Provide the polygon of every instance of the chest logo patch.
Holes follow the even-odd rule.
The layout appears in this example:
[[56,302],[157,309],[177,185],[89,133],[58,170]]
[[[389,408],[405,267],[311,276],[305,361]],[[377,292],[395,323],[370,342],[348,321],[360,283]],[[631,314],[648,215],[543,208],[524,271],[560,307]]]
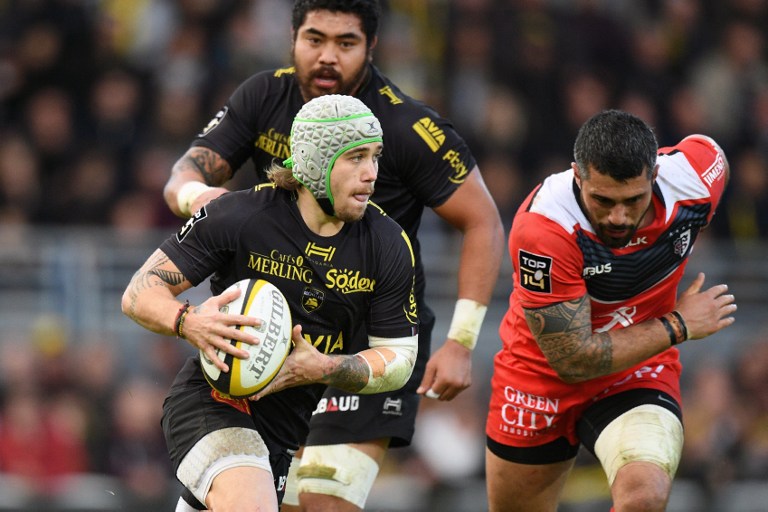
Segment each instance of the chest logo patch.
[[305,287],[302,294],[302,299],[301,301],[302,307],[307,313],[311,313],[321,307],[324,301],[325,293],[324,291],[309,287]]
[[680,257],[684,257],[687,253],[691,243],[691,234],[690,230],[687,230],[682,233],[675,239],[673,243],[674,253]]
[[528,252],[520,249],[518,253],[519,275],[519,283],[522,287],[531,291],[542,293],[551,293],[551,276],[552,258]]

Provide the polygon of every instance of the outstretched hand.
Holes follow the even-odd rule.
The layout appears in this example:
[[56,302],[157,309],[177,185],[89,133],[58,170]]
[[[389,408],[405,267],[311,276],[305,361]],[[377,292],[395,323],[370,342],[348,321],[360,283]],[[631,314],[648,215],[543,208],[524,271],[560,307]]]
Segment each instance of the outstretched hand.
[[683,318],[688,332],[688,339],[700,339],[708,336],[734,323],[735,319],[732,315],[737,309],[734,296],[728,293],[728,286],[724,284],[716,285],[702,291],[706,275],[699,273],[693,282],[680,296],[675,308]]

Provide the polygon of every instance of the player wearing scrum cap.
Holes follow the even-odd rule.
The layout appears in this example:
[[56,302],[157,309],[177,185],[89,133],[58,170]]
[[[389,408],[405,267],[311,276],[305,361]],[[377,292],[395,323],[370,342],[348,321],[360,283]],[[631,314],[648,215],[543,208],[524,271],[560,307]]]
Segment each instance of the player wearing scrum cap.
[[[364,101],[381,122],[388,142],[380,163],[379,175],[373,200],[404,228],[413,242],[416,259],[416,298],[420,316],[419,351],[414,373],[405,388],[391,393],[359,397],[330,387],[312,418],[306,453],[313,461],[327,461],[306,467],[297,475],[303,486],[302,506],[326,507],[338,512],[361,510],[388,448],[411,444],[420,395],[450,401],[471,384],[472,355],[499,272],[505,239],[499,213],[484,183],[473,154],[453,125],[430,107],[408,96],[372,64],[381,10],[376,0],[295,0],[292,16],[292,66],[258,73],[244,81],[176,163],[165,189],[165,199],[172,211],[187,217],[209,200],[226,192],[222,187],[251,159],[257,183],[268,181],[262,171],[275,159],[286,159],[292,119],[306,101],[325,94],[350,94]],[[425,301],[425,278],[417,235],[425,207],[431,209],[462,237],[456,266],[456,302],[446,338],[433,341],[431,337],[436,317]],[[299,500],[293,471],[285,504],[297,507]],[[331,468],[344,478],[328,478],[331,471],[311,469]],[[354,402],[355,408],[340,408],[334,404]],[[349,475],[349,467],[358,469]]]
[[[286,167],[276,163],[267,171],[273,182],[222,196],[203,207],[173,236],[166,240],[134,275],[123,296],[122,310],[143,327],[161,334],[178,336],[202,351],[223,371],[227,368],[215,353],[219,349],[242,358],[248,354],[230,345],[230,338],[252,344],[256,339],[235,326],[260,324],[256,319],[220,312],[219,308],[236,298],[238,291],[222,293],[230,284],[245,278],[262,278],[277,286],[289,302],[295,325],[293,332],[294,349],[271,384],[252,399],[237,399],[216,393],[204,379],[198,356],[190,357],[176,377],[164,405],[162,425],[175,473],[192,497],[180,500],[176,510],[208,508],[217,512],[255,510],[276,512],[282,499],[291,456],[307,436],[310,416],[327,385],[363,395],[398,389],[409,379],[416,359],[418,319],[413,292],[414,256],[409,239],[401,227],[369,201],[378,173],[378,162],[383,146],[380,122],[362,102],[350,96],[329,94],[304,104],[293,124],[291,154]],[[181,305],[176,296],[210,277],[212,297],[198,306]],[[342,340],[363,339],[368,343],[354,352]],[[182,311],[184,322],[176,321]]]

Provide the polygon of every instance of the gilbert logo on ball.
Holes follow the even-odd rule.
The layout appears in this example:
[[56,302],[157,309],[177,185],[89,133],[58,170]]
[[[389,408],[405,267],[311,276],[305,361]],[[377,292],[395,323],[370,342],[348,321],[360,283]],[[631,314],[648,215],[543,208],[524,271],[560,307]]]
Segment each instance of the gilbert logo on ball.
[[263,323],[260,327],[243,326],[237,328],[255,336],[260,340],[260,344],[254,345],[230,339],[230,344],[251,354],[247,359],[239,359],[221,350],[217,350],[217,356],[229,366],[230,371],[225,373],[218,369],[204,353],[200,351],[201,365],[206,379],[215,390],[233,397],[245,397],[253,395],[265,388],[278,373],[291,349],[292,318],[288,303],[279,289],[267,281],[258,279],[245,279],[235,283],[227,289],[238,288],[242,291],[239,297],[220,309],[225,313],[245,315],[261,319]]

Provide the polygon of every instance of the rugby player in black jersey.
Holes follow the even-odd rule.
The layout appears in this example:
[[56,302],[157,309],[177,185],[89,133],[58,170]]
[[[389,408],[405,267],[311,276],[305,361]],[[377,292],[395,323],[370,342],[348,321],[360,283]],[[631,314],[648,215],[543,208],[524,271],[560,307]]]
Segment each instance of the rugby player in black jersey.
[[[160,334],[176,335],[202,351],[224,371],[228,368],[216,355],[217,348],[241,358],[249,354],[229,344],[230,338],[253,344],[255,338],[235,326],[260,324],[252,318],[219,312],[219,308],[237,297],[239,291],[222,293],[230,284],[245,278],[262,278],[277,286],[289,302],[294,324],[292,336],[295,346],[274,381],[253,400],[224,396],[209,386],[201,370],[199,356],[190,357],[177,376],[164,403],[162,426],[176,475],[189,494],[180,499],[176,510],[209,509],[217,512],[278,511],[292,456],[306,437],[312,412],[327,386],[364,395],[402,388],[413,371],[417,350],[418,318],[414,294],[415,258],[405,230],[369,201],[377,175],[383,140],[380,122],[362,102],[347,95],[327,95],[309,101],[298,113],[292,129],[291,156],[283,162],[273,164],[268,173],[271,183],[221,196],[198,211],[178,233],[165,241],[134,275],[123,296],[122,311],[142,326]],[[198,306],[181,305],[176,296],[210,277],[213,296]],[[363,337],[367,341],[365,347],[345,342]]]
[[[243,83],[175,165],[165,189],[165,199],[173,212],[187,217],[208,201],[228,191],[223,186],[249,158],[257,170],[264,169],[272,160],[288,158],[290,121],[305,101],[327,93],[352,94],[368,105],[381,122],[387,138],[373,200],[405,229],[413,243],[416,256],[416,293],[420,319],[419,354],[412,378],[403,389],[394,393],[360,397],[329,388],[313,417],[304,457],[316,462],[301,469],[302,507],[318,504],[336,512],[361,510],[388,447],[410,445],[420,394],[449,401],[471,384],[471,351],[474,346],[498,275],[505,238],[497,209],[488,192],[469,148],[448,121],[424,104],[406,95],[371,63],[380,15],[377,3],[369,0],[298,0],[293,7],[293,67],[257,73]],[[429,357],[434,315],[424,302],[424,277],[417,234],[424,208],[431,208],[463,235],[457,278],[457,303],[447,338]],[[284,505],[299,503],[291,479]],[[317,467],[336,469],[344,478],[326,478],[328,471],[314,472]],[[256,182],[266,182],[266,176],[257,171]],[[361,468],[349,475],[347,467]],[[346,456],[352,446],[354,458]]]

